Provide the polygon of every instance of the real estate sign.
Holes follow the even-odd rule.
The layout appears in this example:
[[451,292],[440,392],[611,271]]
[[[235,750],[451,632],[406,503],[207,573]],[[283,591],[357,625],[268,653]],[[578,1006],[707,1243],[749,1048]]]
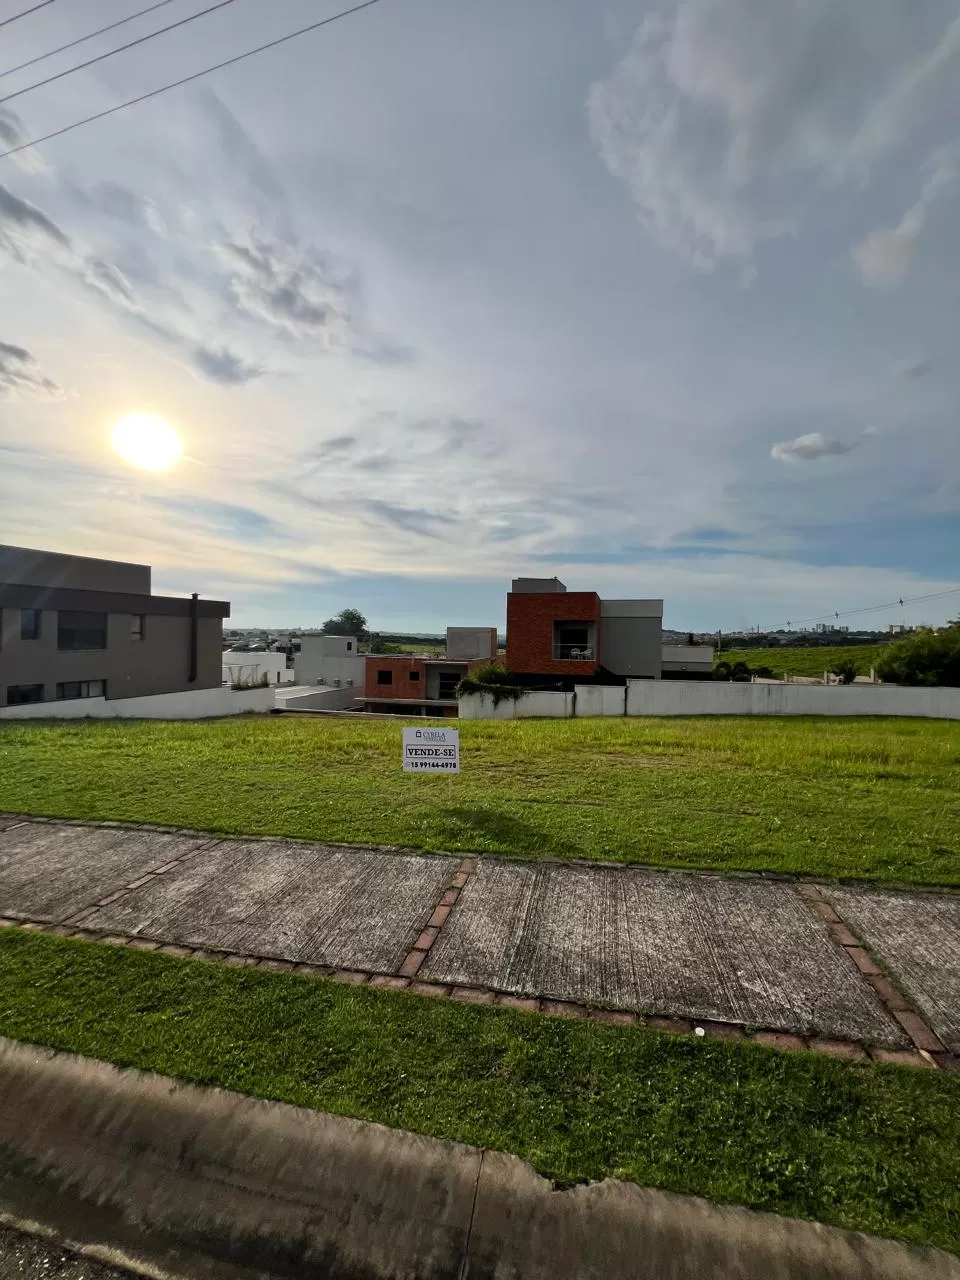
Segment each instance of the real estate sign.
[[402,750],[403,771],[416,772],[433,772],[460,773],[460,753],[459,730],[443,728],[406,728],[402,730],[403,739]]

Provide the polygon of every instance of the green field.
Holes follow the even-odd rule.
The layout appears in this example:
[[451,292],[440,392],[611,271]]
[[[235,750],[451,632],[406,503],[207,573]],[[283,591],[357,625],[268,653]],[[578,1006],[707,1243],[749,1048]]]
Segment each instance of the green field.
[[680,867],[766,870],[960,885],[960,724],[948,721],[834,718],[589,719],[569,721],[463,722],[463,772],[454,778],[405,775],[400,770],[400,722],[290,717],[246,717],[212,722],[7,722],[0,724],[0,809],[41,815],[167,823],[232,833],[272,834],[357,843],[391,843],[426,848],[624,860]]
[[856,662],[859,675],[867,675],[889,646],[882,644],[867,645],[738,649],[724,650],[720,656],[722,660],[733,664],[739,661],[745,662],[754,671],[763,666],[769,667],[778,679],[784,674],[822,678],[824,671],[831,671],[838,661],[849,660]]
[[784,1053],[752,1044],[672,1036],[640,1028],[552,1018],[255,970],[237,969],[7,929],[0,931],[0,1034],[142,1069],[510,1152],[562,1184],[607,1176],[960,1250],[960,1077],[932,1071],[844,1063],[814,1054]]

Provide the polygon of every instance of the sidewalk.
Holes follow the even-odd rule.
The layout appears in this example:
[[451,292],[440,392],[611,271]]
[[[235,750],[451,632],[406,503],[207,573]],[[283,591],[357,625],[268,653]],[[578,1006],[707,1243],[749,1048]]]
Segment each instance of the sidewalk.
[[262,963],[468,1000],[507,1003],[572,1016],[591,1016],[722,1035],[750,1034],[783,1048],[812,1047],[837,1054],[952,1068],[960,1051],[960,895],[902,892],[743,875],[732,877],[601,864],[447,855],[264,840],[220,840],[205,833],[47,821],[0,814],[0,917],[141,947],[161,947],[175,954],[212,953],[227,963]]

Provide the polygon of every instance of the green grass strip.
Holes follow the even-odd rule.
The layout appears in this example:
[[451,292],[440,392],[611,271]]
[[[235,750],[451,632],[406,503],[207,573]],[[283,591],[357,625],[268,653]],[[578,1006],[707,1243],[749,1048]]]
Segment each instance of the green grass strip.
[[611,1177],[960,1250],[960,1078],[917,1070],[849,1064],[811,1054],[781,1053],[748,1043],[688,1039],[647,1031],[474,1006],[249,969],[238,969],[6,929],[0,933],[0,1034],[192,1081],[516,1153],[559,1183]]
[[461,723],[462,773],[438,778],[401,773],[401,722],[257,716],[205,722],[0,722],[0,809],[47,816],[163,823],[239,835],[293,836],[314,840],[408,845],[419,848],[604,859],[721,870],[762,870],[948,885],[960,884],[960,721],[777,717],[633,718]]

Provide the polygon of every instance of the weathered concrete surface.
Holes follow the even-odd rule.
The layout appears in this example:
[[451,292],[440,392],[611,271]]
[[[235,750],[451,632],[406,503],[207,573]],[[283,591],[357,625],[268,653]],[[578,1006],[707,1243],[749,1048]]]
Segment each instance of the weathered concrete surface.
[[19,825],[25,820],[14,815],[0,815],[0,832],[14,826]]
[[0,1041],[0,1212],[37,1222],[84,1246],[108,1247],[112,1258],[151,1272],[192,1280],[510,1280],[960,1280],[960,1261],[947,1255],[804,1222],[662,1193],[613,1180],[558,1192],[516,1157],[209,1089]]
[[0,915],[44,921],[61,921],[126,884],[209,841],[209,837],[189,837],[151,831],[29,823],[0,832]]
[[823,887],[824,894],[849,925],[861,936],[877,957],[881,959],[906,994],[926,1017],[933,1029],[948,1048],[960,1054],[960,897],[840,887]]
[[191,1280],[285,1277],[348,1280],[382,1277],[441,1280],[457,1276],[467,1237],[480,1160],[477,1149],[316,1112],[264,1102],[219,1090],[194,1088],[161,1078],[0,1040],[0,1209],[21,1219],[32,1218],[81,1243],[108,1243],[139,1266],[154,1265]]
[[595,867],[532,866],[482,860],[430,953],[420,976],[437,981],[490,986],[507,991],[603,1004],[650,1013],[681,1015],[895,1046],[905,1043],[904,1035],[827,932],[789,885],[773,882]]
[[399,967],[460,862],[457,858],[402,855],[315,845],[239,841],[221,843],[186,866],[139,889],[87,919],[83,927],[132,934],[190,946],[313,963],[390,972]]
[[0,1280],[64,1280],[122,1280],[132,1273],[117,1270],[91,1258],[65,1250],[48,1238],[0,1226]]
[[479,1183],[468,1259],[462,1280],[698,1280],[855,1280],[905,1280],[909,1277],[960,1277],[960,1261],[932,1250],[911,1249],[865,1235],[642,1188],[611,1179],[558,1192],[524,1162],[501,1153],[485,1152]]

